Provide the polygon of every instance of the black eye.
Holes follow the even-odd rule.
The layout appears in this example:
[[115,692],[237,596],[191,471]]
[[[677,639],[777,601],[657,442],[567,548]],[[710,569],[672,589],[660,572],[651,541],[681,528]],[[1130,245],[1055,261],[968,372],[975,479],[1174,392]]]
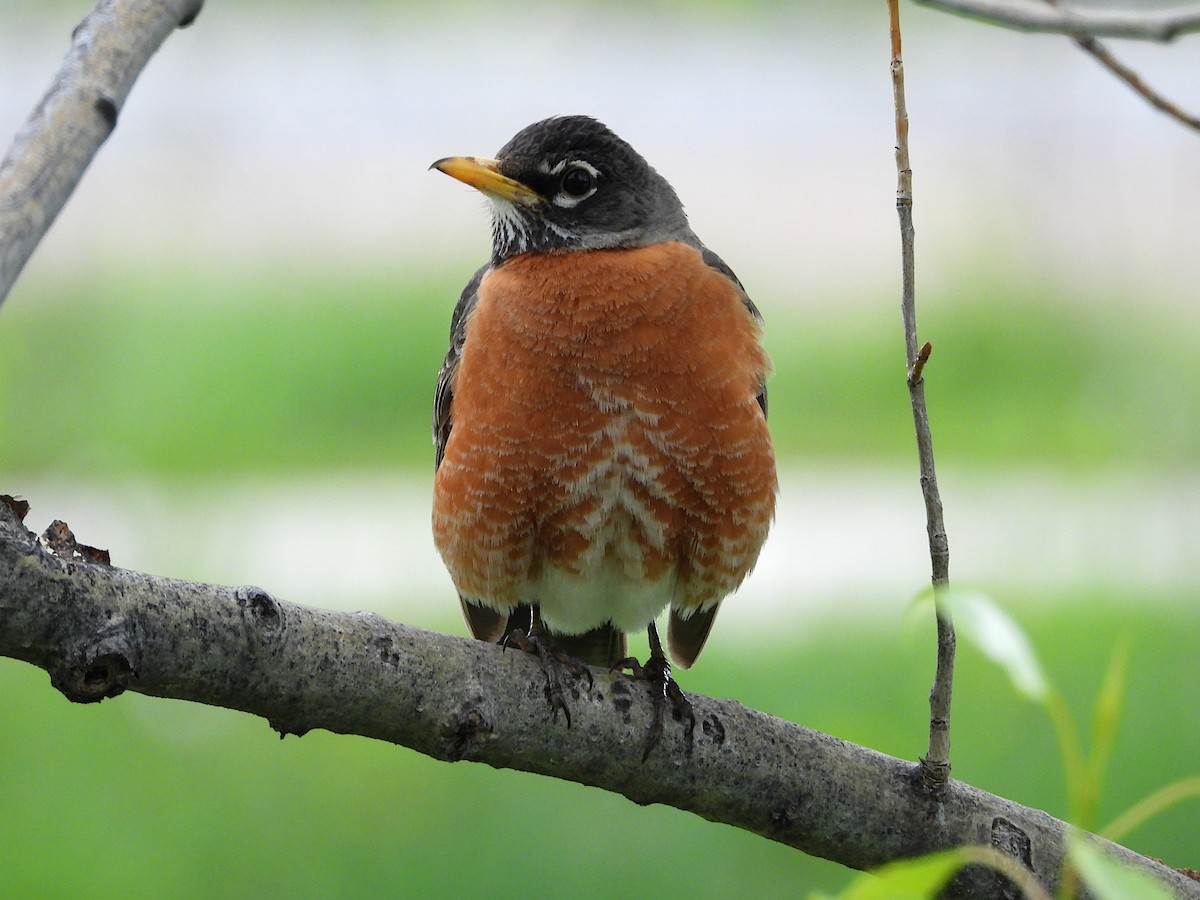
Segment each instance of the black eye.
[[592,191],[594,187],[594,177],[587,169],[580,167],[573,167],[563,175],[561,185],[563,192],[572,197],[580,198]]

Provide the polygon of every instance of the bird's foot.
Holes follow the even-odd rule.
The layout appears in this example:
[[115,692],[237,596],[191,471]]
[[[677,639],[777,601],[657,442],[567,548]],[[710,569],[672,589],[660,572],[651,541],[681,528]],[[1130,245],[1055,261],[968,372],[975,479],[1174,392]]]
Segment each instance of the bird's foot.
[[577,678],[586,678],[588,690],[592,689],[594,682],[590,668],[580,659],[553,647],[548,638],[540,628],[534,627],[527,632],[519,629],[512,630],[502,643],[506,647],[510,644],[537,657],[546,680],[546,698],[552,712],[552,719],[556,721],[558,712],[562,710],[568,729],[571,725],[571,714],[565,698],[559,669],[565,669]]
[[642,761],[646,760],[661,738],[665,713],[669,704],[677,721],[686,721],[685,734],[687,753],[691,755],[695,723],[695,716],[693,708],[672,676],[670,664],[662,650],[655,627],[652,622],[648,630],[652,652],[644,666],[636,658],[630,657],[620,660],[612,666],[612,670],[629,670],[633,678],[650,684],[652,689],[652,718],[647,736],[643,746]]

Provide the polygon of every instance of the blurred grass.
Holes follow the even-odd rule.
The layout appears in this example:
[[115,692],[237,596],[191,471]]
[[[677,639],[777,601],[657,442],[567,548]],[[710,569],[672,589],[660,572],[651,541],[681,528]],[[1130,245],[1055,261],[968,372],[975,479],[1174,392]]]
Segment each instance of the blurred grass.
[[[140,473],[198,477],[282,469],[431,465],[429,418],[433,383],[446,345],[450,309],[470,271],[416,277],[401,272],[137,275],[128,272],[25,283],[5,305],[0,333],[0,419],[9,425],[0,437],[0,471],[80,476]],[[1180,466],[1200,458],[1200,390],[1173,390],[1173,385],[1200,385],[1200,327],[1188,321],[1167,327],[1095,297],[1085,315],[1073,297],[977,282],[950,303],[939,297],[926,298],[921,333],[936,344],[927,378],[939,460],[989,464]],[[776,370],[770,385],[772,428],[780,454],[813,461],[863,458],[900,459],[911,455],[911,425],[903,379],[899,317],[885,297],[868,316],[802,316],[781,308],[782,299],[760,293]]]
[[[836,888],[849,878],[845,869],[733,829],[664,807],[641,808],[595,789],[471,764],[444,764],[381,743],[320,733],[279,741],[262,721],[237,713],[131,695],[92,707],[71,706],[52,691],[43,672],[23,664],[0,659],[0,805],[1,895],[59,897],[118,893],[127,897],[293,896],[554,896],[610,898],[625,893],[706,897],[796,895],[811,887]],[[1077,716],[1086,721],[1117,632],[1129,634],[1133,644],[1130,691],[1101,811],[1102,821],[1166,782],[1195,773],[1200,744],[1192,710],[1200,663],[1195,648],[1200,609],[1126,596],[1025,597],[1016,611]],[[793,646],[765,640],[753,649],[713,645],[700,667],[685,674],[685,687],[739,701],[910,760],[922,751],[931,660],[928,628],[897,638],[897,629],[855,621],[829,621]],[[960,652],[954,726],[955,776],[1060,816],[1065,806],[1061,772],[1051,732],[1039,710],[1015,697],[1001,673],[965,645]],[[1184,804],[1128,836],[1132,847],[1173,864],[1196,866],[1195,804]]]

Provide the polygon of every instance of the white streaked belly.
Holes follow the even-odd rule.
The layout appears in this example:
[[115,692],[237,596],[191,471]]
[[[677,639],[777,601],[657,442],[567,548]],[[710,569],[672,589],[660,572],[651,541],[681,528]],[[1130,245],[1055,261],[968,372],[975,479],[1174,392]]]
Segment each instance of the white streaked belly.
[[568,568],[547,560],[529,584],[529,597],[540,606],[543,620],[551,630],[572,634],[586,631],[610,621],[621,631],[643,630],[678,595],[677,572],[673,565],[652,578],[647,576],[643,545],[660,552],[667,541],[666,526],[640,502],[631,485],[661,498],[656,485],[657,466],[642,453],[638,452],[628,438],[631,429],[643,427],[644,420],[629,408],[606,427],[601,440],[611,443],[611,452],[603,462],[569,485],[572,503],[598,498],[600,502],[578,528],[589,546]]

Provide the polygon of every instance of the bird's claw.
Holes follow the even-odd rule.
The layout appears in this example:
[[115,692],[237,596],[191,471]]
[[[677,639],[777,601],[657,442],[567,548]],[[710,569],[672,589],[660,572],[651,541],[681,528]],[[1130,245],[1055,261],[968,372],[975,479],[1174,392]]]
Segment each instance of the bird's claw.
[[612,670],[629,670],[633,679],[646,682],[652,686],[652,718],[647,736],[643,746],[642,761],[644,763],[661,738],[666,707],[670,705],[677,721],[686,721],[685,734],[687,753],[691,755],[695,723],[694,709],[671,674],[671,666],[666,657],[653,651],[644,666],[636,658],[630,657],[620,660],[612,666]]
[[505,647],[511,644],[527,653],[537,657],[546,680],[546,700],[552,711],[552,720],[557,721],[558,711],[562,710],[568,729],[572,723],[570,710],[564,698],[564,691],[558,670],[563,667],[577,678],[586,678],[589,693],[595,684],[590,668],[581,660],[552,646],[544,635],[535,630],[528,632],[514,628],[501,643]]

